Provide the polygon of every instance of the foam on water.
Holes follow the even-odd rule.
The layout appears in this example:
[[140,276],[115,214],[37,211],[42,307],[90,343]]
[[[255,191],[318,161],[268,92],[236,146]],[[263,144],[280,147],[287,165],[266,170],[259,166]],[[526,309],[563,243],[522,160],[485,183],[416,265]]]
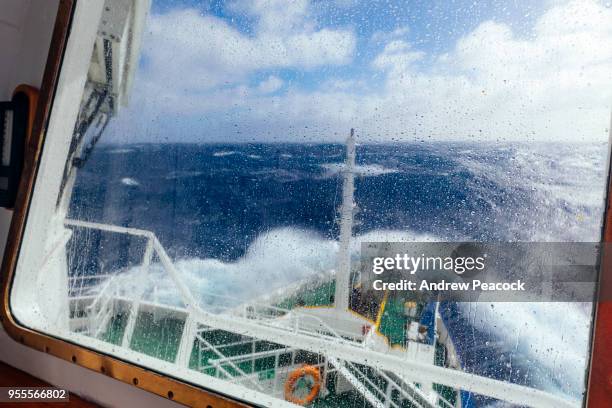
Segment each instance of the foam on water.
[[515,231],[520,240],[535,242],[598,242],[600,237],[605,187],[605,164],[607,149],[603,145],[593,144],[581,146],[559,144],[555,146],[538,145],[531,148],[526,146],[511,150],[511,157],[502,163],[498,158],[501,149],[492,149],[489,155],[472,155],[460,156],[455,159],[461,168],[469,170],[476,180],[485,179],[502,190],[519,185],[524,190],[523,196],[513,197],[520,204],[522,199],[523,206],[511,216],[507,215],[508,208],[497,206],[492,200],[487,190],[491,188],[488,184],[470,182],[470,187],[475,197],[488,202],[504,220],[509,222],[504,228]]
[[114,149],[107,151],[111,154],[125,154],[133,152],[133,149],[119,148],[115,149]]
[[[366,165],[356,165],[354,169],[354,173],[359,176],[366,177],[371,177],[383,175],[392,173],[396,173],[399,171],[396,169],[387,168],[381,165],[377,164],[368,164]],[[329,163],[321,165],[326,171],[325,176],[330,177],[335,176],[343,171],[346,167],[344,163]]]
[[[261,297],[270,292],[314,276],[326,275],[331,276],[334,272],[338,245],[337,241],[329,240],[314,232],[292,228],[282,228],[267,232],[259,236],[249,247],[244,256],[233,262],[225,262],[212,258],[205,259],[193,258],[176,260],[174,264],[182,279],[192,291],[196,298],[202,301],[203,306],[219,304],[219,300],[209,296],[213,293],[222,296],[227,296],[233,299],[232,306],[239,302]],[[440,241],[437,237],[405,231],[380,230],[371,232],[355,237],[351,244],[351,251],[354,261],[358,261],[361,242],[429,242]],[[167,273],[159,263],[153,263],[145,279],[145,294],[150,295],[155,294],[158,301],[175,305],[179,304],[175,287]],[[115,283],[119,291],[127,296],[143,284],[143,275],[139,267],[135,267],[117,276]]]
[[[517,364],[517,369],[529,370],[529,361],[537,362],[538,369],[547,374],[535,379],[540,387],[552,392],[565,394],[574,398],[580,398],[584,388],[585,377],[589,344],[591,305],[582,303],[554,303],[504,302],[486,303],[475,302],[462,304],[461,309],[470,316],[470,321],[474,327],[482,331],[491,333],[495,339],[511,346],[508,354],[518,355],[527,359],[528,366]],[[507,364],[513,365],[510,357]],[[524,372],[525,376],[529,374],[528,370]]]
[[140,184],[139,182],[132,178],[126,177],[121,179],[121,183],[127,186],[139,186]]
[[238,154],[236,151],[217,151],[219,152],[214,152],[213,155],[215,157],[224,157],[233,155]]

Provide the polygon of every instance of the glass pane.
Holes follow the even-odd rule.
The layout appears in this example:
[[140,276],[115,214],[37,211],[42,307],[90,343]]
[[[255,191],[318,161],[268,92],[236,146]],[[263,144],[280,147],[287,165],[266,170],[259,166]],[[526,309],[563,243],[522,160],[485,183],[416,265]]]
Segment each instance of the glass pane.
[[[370,243],[386,244],[450,242],[454,261],[461,243],[562,242],[599,242],[602,223],[612,91],[612,10],[608,2],[380,2],[299,0],[209,1],[105,1],[80,106],[57,200],[44,200],[52,210],[44,244],[53,255],[43,257],[40,277],[27,264],[27,248],[23,248],[17,274],[34,279],[37,298],[21,303],[18,287],[13,292],[13,308],[25,324],[227,394],[267,406],[293,404],[320,407],[494,407],[508,406],[581,407],[589,354],[593,290],[575,301],[509,301],[493,297],[463,303],[403,290],[372,290],[363,274],[363,250]],[[596,264],[596,250],[584,265]],[[43,306],[58,298],[64,306]],[[42,276],[59,277],[51,285]]]

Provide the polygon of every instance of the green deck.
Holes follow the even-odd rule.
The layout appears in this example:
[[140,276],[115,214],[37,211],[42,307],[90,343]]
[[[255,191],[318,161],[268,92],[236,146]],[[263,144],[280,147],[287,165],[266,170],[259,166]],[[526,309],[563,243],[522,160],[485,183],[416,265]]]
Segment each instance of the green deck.
[[384,306],[378,329],[381,334],[387,337],[390,345],[400,345],[404,346],[406,341],[406,327],[408,320],[404,312],[404,299],[399,297],[389,297]]
[[335,280],[322,282],[318,286],[310,287],[303,287],[299,289],[293,294],[277,304],[276,307],[289,310],[299,307],[310,307],[329,306],[333,305],[333,298],[335,291]]
[[[176,357],[184,323],[182,319],[165,317],[156,320],[151,312],[139,312],[134,329],[130,348],[134,350],[156,358],[168,361],[174,361]],[[123,312],[113,316],[110,321],[105,332],[101,335],[100,339],[115,345],[121,344],[128,319],[128,312]]]
[[113,316],[107,327],[105,331],[101,336],[100,339],[115,345],[120,345],[122,341],[125,328],[127,324],[128,317],[126,313],[120,313]]
[[[215,375],[215,368],[211,367],[206,367],[211,365],[210,360],[220,358],[217,354],[200,346],[200,342],[196,340],[193,347],[189,365],[190,368],[211,375]],[[254,346],[250,344],[235,345],[219,349],[225,357],[232,357],[249,354],[253,352],[260,352],[272,350],[283,347],[279,345],[264,341],[257,341]],[[261,357],[254,360],[254,362],[247,361],[236,364],[239,369],[248,374],[255,372],[261,372],[264,377],[270,375],[269,371],[272,370],[272,377],[275,360],[274,357]],[[203,333],[202,337],[211,344],[215,346],[220,346],[237,342],[241,340],[241,336],[229,332],[218,330]],[[223,364],[222,366],[230,375],[234,376],[240,374],[229,364]],[[289,362],[288,358],[282,356],[280,359],[281,365],[286,361]]]
[[137,318],[130,347],[133,350],[167,361],[175,361],[184,325],[184,321],[179,319],[166,317],[155,320],[152,313],[144,312],[140,312]]

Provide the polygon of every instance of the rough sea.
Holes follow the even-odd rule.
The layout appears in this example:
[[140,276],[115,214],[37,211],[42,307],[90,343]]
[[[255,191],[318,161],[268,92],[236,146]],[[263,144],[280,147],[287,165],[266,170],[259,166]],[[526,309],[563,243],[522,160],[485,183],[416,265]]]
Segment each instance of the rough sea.
[[[338,144],[140,144],[98,146],[78,175],[69,212],[72,218],[154,231],[191,289],[206,303],[206,293],[213,292],[246,300],[263,295],[333,269],[339,230],[337,220],[341,198],[344,145]],[[603,206],[607,144],[563,144],[414,143],[402,144],[357,145],[356,203],[354,252],[358,254],[361,241],[475,241],[591,242],[600,240]],[[468,303],[443,305],[441,309],[466,371],[559,393],[577,400],[582,399],[590,333],[591,305],[562,303]],[[98,252],[106,254],[100,269],[117,269],[129,247],[122,239],[108,240]],[[165,275],[160,270],[157,279],[158,297],[173,297],[175,292],[163,293]],[[466,396],[470,401],[465,406],[499,406],[487,399]]]

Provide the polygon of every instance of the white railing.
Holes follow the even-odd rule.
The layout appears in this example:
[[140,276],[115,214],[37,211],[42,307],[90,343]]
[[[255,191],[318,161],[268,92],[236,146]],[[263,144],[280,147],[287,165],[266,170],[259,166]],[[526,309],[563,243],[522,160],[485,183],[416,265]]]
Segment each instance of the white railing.
[[[287,347],[270,350],[216,359],[210,359],[210,368],[216,368],[221,367],[229,362],[233,362],[234,364],[251,363],[252,370],[248,375],[252,377],[264,372],[273,371],[274,375],[270,388],[268,389],[273,395],[282,396],[284,389],[280,385],[280,381],[283,377],[288,376],[290,371],[303,364],[296,364],[296,354],[299,350]],[[320,370],[322,374],[322,389],[326,389],[326,385],[327,376],[337,370],[329,365],[326,358],[323,355],[320,362],[308,365]],[[274,358],[273,368],[269,369],[267,368],[260,371],[255,371],[255,361],[257,361]],[[289,354],[289,359],[288,364],[281,366],[280,361],[280,356]],[[233,377],[229,380],[235,382],[244,383],[244,379]]]
[[115,297],[113,291],[113,278],[109,278],[104,284],[102,288],[93,301],[86,309],[88,315],[94,317],[87,320],[89,321],[88,330],[90,335],[97,338],[102,334],[111,318],[113,313]]
[[[202,344],[204,344],[207,349],[212,351],[219,359],[223,361],[227,364],[242,377],[249,379],[248,375],[236,364],[230,359],[229,359],[224,355],[214,346],[200,335],[198,335],[197,340]],[[224,374],[230,379],[234,377],[229,373],[223,369],[222,365],[216,365],[217,370],[222,370]],[[251,379],[249,382],[257,389],[261,391],[263,388],[259,383]]]

